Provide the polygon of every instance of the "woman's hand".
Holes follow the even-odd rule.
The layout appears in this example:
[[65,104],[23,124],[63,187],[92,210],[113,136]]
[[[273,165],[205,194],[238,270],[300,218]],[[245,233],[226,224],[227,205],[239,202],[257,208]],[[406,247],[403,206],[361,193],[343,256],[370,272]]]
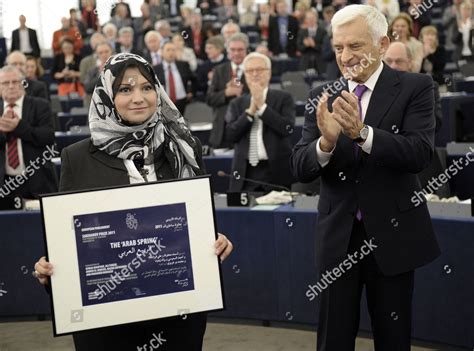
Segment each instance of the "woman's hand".
[[220,258],[221,262],[222,262],[229,256],[233,249],[233,245],[230,240],[228,240],[226,236],[220,233],[218,233],[218,238],[215,243],[216,253]]
[[49,278],[53,273],[53,266],[51,263],[47,262],[45,257],[44,256],[40,258],[40,260],[36,262],[34,266],[35,270],[35,275],[39,282],[43,285],[48,285],[49,283]]

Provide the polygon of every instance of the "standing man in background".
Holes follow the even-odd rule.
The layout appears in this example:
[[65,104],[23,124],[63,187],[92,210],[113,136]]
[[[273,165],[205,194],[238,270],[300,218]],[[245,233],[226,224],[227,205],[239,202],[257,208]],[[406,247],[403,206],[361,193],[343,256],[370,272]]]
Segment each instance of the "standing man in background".
[[227,41],[227,54],[229,61],[216,66],[213,70],[212,79],[207,92],[206,103],[213,108],[213,113],[214,117],[213,124],[209,139],[210,145],[215,148],[222,148],[230,146],[224,141],[225,121],[225,116],[228,105],[232,99],[241,96],[245,89],[245,81],[243,61],[247,54],[249,43],[247,35],[243,33],[236,33]]
[[37,37],[36,30],[26,27],[26,18],[23,14],[19,16],[20,27],[12,32],[11,52],[15,51],[19,51],[26,55],[30,55],[39,58],[41,53]]
[[259,53],[250,53],[243,61],[246,82],[249,89],[249,93],[232,100],[226,113],[226,139],[234,145],[234,156],[232,164],[232,174],[238,174],[238,176],[231,178],[229,191],[236,192],[244,190],[249,191],[270,191],[272,188],[244,181],[242,177],[283,186],[290,187],[292,182],[292,176],[288,166],[291,150],[291,134],[294,128],[295,121],[294,100],[288,92],[277,90],[269,89],[271,74],[271,60],[266,56]]

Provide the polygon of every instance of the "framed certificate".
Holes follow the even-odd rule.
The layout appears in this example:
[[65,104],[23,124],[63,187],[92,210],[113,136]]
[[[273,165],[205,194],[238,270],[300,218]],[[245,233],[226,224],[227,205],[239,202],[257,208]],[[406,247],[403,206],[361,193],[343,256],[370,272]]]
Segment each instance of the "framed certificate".
[[205,177],[158,182],[103,189],[46,195],[41,198],[41,204],[48,261],[52,263],[54,272],[51,278],[53,326],[55,336],[91,329],[199,312],[221,310],[224,306],[221,272],[218,258],[215,254],[214,243],[217,237],[212,193],[210,186],[210,178]]

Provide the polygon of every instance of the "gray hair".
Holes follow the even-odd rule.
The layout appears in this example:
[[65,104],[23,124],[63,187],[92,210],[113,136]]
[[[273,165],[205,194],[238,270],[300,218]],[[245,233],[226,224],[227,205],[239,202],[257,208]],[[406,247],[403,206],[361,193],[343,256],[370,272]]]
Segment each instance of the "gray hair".
[[263,60],[267,69],[271,70],[271,61],[268,56],[262,54],[257,52],[253,52],[249,54],[244,58],[243,63],[244,70],[245,72],[245,68],[248,61],[254,59],[259,59]]
[[331,21],[332,32],[334,33],[336,29],[353,21],[358,17],[362,17],[366,23],[369,29],[369,32],[375,45],[383,37],[387,35],[388,25],[386,18],[381,12],[374,7],[369,5],[360,5],[356,4],[347,6],[336,12]]
[[162,28],[165,27],[171,28],[170,23],[166,20],[160,20],[156,22],[154,26],[155,30],[158,31]]
[[103,26],[102,30],[104,33],[110,28],[111,30],[112,28],[116,35],[118,30],[116,25],[110,22],[108,23],[107,23]]
[[224,39],[223,37],[219,35],[214,35],[216,36],[211,37],[206,40],[206,45],[208,44],[213,46],[219,50],[224,51],[225,47]]
[[111,49],[112,54],[116,53],[115,52],[115,48],[111,45],[111,43],[107,41],[101,41],[96,44],[98,45],[96,45],[94,50],[97,50],[99,46],[106,45]]
[[15,66],[7,65],[0,69],[0,74],[5,73],[13,72],[17,73],[21,80],[25,79],[25,77],[21,71],[17,68]]
[[126,26],[128,27],[123,27],[119,30],[118,35],[119,33],[119,36],[123,34],[129,33],[130,34],[133,36],[134,35],[134,31],[132,27],[130,27]]
[[145,44],[148,40],[148,39],[154,36],[158,38],[159,38],[160,42],[163,38],[162,36],[158,31],[152,30],[146,33],[144,37],[144,40]]
[[239,41],[244,43],[245,47],[248,48],[249,46],[249,40],[247,35],[239,32],[231,36],[228,40],[226,44],[228,46],[231,42],[235,42]]
[[8,61],[10,57],[14,55],[18,55],[18,56],[22,57],[23,61],[26,62],[27,60],[27,59],[26,55],[22,52],[18,50],[14,50],[16,51],[13,51],[9,54],[8,55],[6,58],[6,61],[8,65]]
[[225,28],[226,30],[228,27],[232,27],[233,26],[237,28],[237,33],[240,33],[241,31],[240,26],[237,24],[233,22],[229,22],[225,24],[224,24],[221,29],[221,34],[224,35]]

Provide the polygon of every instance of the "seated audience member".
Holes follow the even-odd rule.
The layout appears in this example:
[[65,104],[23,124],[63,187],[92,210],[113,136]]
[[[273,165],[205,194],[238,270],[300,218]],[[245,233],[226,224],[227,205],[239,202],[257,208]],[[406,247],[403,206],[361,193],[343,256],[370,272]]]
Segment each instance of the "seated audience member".
[[[238,8],[239,14],[239,25],[242,26],[255,26],[257,23],[257,7],[255,1],[256,0],[242,0],[240,1],[239,2]],[[241,10],[239,6],[240,5],[242,6]]]
[[273,190],[268,187],[244,181],[243,177],[283,186],[290,187],[293,179],[288,166],[292,148],[291,135],[295,122],[294,102],[292,97],[289,93],[279,90],[268,89],[271,77],[271,61],[267,56],[257,53],[251,53],[243,61],[246,82],[249,92],[231,101],[226,114],[225,138],[234,145],[234,156],[232,164],[232,174],[239,174],[241,177],[231,177],[229,191],[268,191]]
[[172,34],[170,23],[166,20],[160,20],[156,22],[154,26],[154,29],[160,33],[163,39],[167,40],[171,40]]
[[420,35],[420,40],[423,44],[424,58],[422,63],[421,72],[431,74],[434,80],[439,84],[444,84],[443,72],[446,62],[446,53],[444,47],[439,45],[438,32],[435,26],[426,26],[422,28]]
[[301,53],[300,66],[300,70],[305,70],[311,68],[319,72],[322,72],[320,61],[321,61],[321,54],[323,41],[326,34],[326,30],[318,25],[318,17],[317,12],[313,10],[308,10],[305,15],[305,19],[304,28],[299,30],[297,41],[297,48]]
[[98,29],[98,20],[97,11],[95,7],[95,0],[86,0],[82,1],[82,19],[86,27],[86,30],[89,31],[96,32]]
[[243,73],[243,61],[247,53],[249,43],[247,35],[243,33],[236,33],[228,41],[226,46],[227,50],[227,56],[230,61],[223,63],[213,68],[212,79],[207,92],[206,103],[213,108],[213,117],[214,115],[213,126],[209,138],[210,145],[215,148],[225,148],[230,145],[224,140],[225,122],[225,116],[229,102],[237,97],[241,96],[245,89],[245,77]]
[[113,49],[107,41],[103,41],[98,43],[95,47],[94,59],[94,66],[90,67],[85,74],[85,76],[81,81],[84,86],[85,94],[84,103],[84,107],[88,108],[90,106],[91,98],[93,92],[98,78],[101,72],[104,67],[107,60],[113,53],[114,55]]
[[179,13],[179,8],[182,4],[182,0],[171,0],[175,5],[167,6],[166,1],[156,0],[149,0],[150,12],[153,19],[153,22],[170,17],[170,10],[172,12],[171,17],[176,17]]
[[221,29],[221,34],[224,39],[224,42],[227,43],[228,39],[234,35],[234,34],[242,32],[238,24],[231,22],[227,22]]
[[106,38],[106,39],[110,44],[113,48],[115,48],[117,44],[117,37],[118,31],[116,26],[112,23],[108,23],[103,26],[102,31]]
[[271,15],[270,12],[270,8],[268,4],[269,3],[259,3],[258,7],[259,9],[259,13],[257,19],[257,26],[259,27],[262,40],[267,41],[269,37],[269,20]]
[[[393,69],[404,72],[413,72],[412,67],[412,62],[411,53],[407,46],[400,42],[392,42],[385,53],[384,58],[385,63]],[[431,162],[430,166],[419,173],[420,182],[422,183],[422,188],[425,188],[425,186],[432,177],[436,176],[444,171],[442,167],[439,155],[435,152]],[[434,98],[435,102],[434,111],[436,123],[435,128],[436,133],[440,130],[442,121],[442,110],[439,89],[439,85],[434,81]],[[443,194],[446,190],[445,188],[436,193],[439,195]]]
[[144,50],[143,57],[153,66],[160,64],[162,60],[160,48],[161,48],[162,36],[156,31],[152,30],[147,33],[144,38],[146,49]]
[[218,7],[217,7],[215,11],[217,15],[218,21],[222,23],[231,22],[239,22],[239,16],[237,8],[238,7],[234,5],[234,0],[222,0],[222,5]]
[[123,3],[117,3],[115,7],[114,6],[115,13],[112,17],[111,15],[110,23],[114,24],[119,32],[121,28],[128,27],[132,27],[133,23],[132,21],[129,7]]
[[185,41],[186,45],[194,50],[196,57],[202,59],[206,59],[206,56],[204,48],[205,42],[207,39],[207,35],[202,25],[202,16],[198,13],[193,13],[190,17],[190,25],[182,29],[181,33]]
[[68,18],[64,17],[61,20],[62,28],[58,30],[53,33],[52,47],[54,56],[61,53],[61,42],[64,37],[68,37],[73,43],[73,49],[75,54],[79,55],[83,46],[83,40],[81,35],[79,31],[76,27],[72,27]]
[[105,36],[100,33],[94,33],[90,38],[89,45],[93,51],[91,54],[81,59],[79,68],[80,74],[80,80],[84,85],[84,81],[88,72],[97,65],[97,58],[95,50],[98,44],[106,40]]
[[297,48],[296,43],[299,27],[298,22],[295,18],[287,13],[287,4],[285,0],[277,0],[276,6],[278,15],[270,17],[269,24],[269,32],[268,47],[274,56],[281,54],[286,54],[291,57],[295,57]]
[[193,49],[189,48],[190,47],[185,46],[185,42],[181,34],[174,34],[171,39],[173,43],[174,43],[176,47],[176,53],[178,62],[179,61],[183,61],[188,63],[190,67],[191,71],[195,72],[197,67],[197,59],[194,53]]
[[44,75],[44,69],[41,63],[40,59],[33,56],[27,56],[26,58],[25,73],[26,79],[40,81],[44,83],[43,77]]
[[[46,83],[38,80],[33,80],[26,77],[24,81],[22,81],[23,87],[27,96],[31,96],[41,98],[48,100],[49,97],[48,90]],[[6,61],[6,65],[16,67],[20,71],[23,76],[26,76],[26,64],[27,60],[25,55],[19,51],[14,51],[7,56]]]
[[227,61],[227,60],[224,54],[225,47],[224,44],[224,39],[220,36],[215,36],[207,39],[205,48],[208,59],[198,66],[196,73],[197,79],[197,90],[205,93],[207,92],[208,84],[212,79],[213,71],[214,67],[215,67]]
[[74,53],[73,40],[66,37],[61,40],[61,53],[54,56],[52,71],[51,73],[58,84],[58,96],[66,96],[72,93],[76,93],[84,97],[84,88],[80,81],[80,73],[79,69],[80,61],[80,57]]
[[119,30],[118,39],[115,48],[116,53],[132,53],[140,56],[143,54],[138,48],[134,46],[134,33],[133,28],[129,27],[124,27]]
[[[115,5],[116,6],[111,6],[110,17],[111,18],[115,17],[117,9],[118,4],[122,4],[119,6],[122,6],[126,8],[123,10],[125,13],[125,17],[130,19],[132,18],[131,13],[131,9],[129,4],[124,0],[116,0],[113,5]],[[118,9],[121,10],[123,9]]]
[[323,28],[325,29],[327,33],[330,33],[331,29],[330,29],[332,17],[334,16],[335,12],[335,8],[332,6],[327,6],[323,8],[322,15],[323,18],[322,21]]
[[0,180],[2,196],[16,195],[30,199],[38,198],[39,194],[56,192],[58,188],[56,172],[54,166],[50,160],[57,156],[53,147],[55,141],[52,112],[48,102],[42,99],[29,96],[25,96],[25,92],[22,83],[25,78],[19,70],[12,66],[7,66],[0,69],[0,83],[2,99],[0,105]]
[[218,28],[217,30],[212,22],[207,22],[203,24],[203,31],[205,35],[206,40],[209,38],[219,34]]
[[26,27],[26,18],[23,14],[19,16],[20,27],[16,29],[12,32],[11,52],[15,51],[19,51],[27,55],[31,55],[35,57],[39,58],[41,52],[38,41],[36,31],[33,29]]
[[195,78],[189,67],[187,62],[176,60],[176,45],[172,42],[168,41],[163,44],[162,49],[162,55],[163,59],[161,63],[154,67],[155,72],[159,80],[164,86],[167,93],[171,100],[182,114],[183,116],[187,104],[193,97],[195,93]]
[[431,24],[431,12],[429,7],[423,5],[423,0],[409,0],[410,5],[407,11],[411,18],[413,22],[412,29],[412,34],[415,38],[419,38],[420,31],[424,27]]
[[151,17],[150,9],[148,4],[144,2],[140,7],[142,15],[138,17],[133,20],[133,27],[135,35],[134,41],[139,49],[143,51],[144,45],[144,37],[147,32],[153,29],[153,23],[155,22],[152,16]]
[[297,21],[300,28],[302,26],[305,19],[306,10],[307,11],[309,10],[309,6],[307,5],[305,1],[297,1],[295,4],[295,9],[292,14],[292,15]]
[[465,60],[470,61],[470,62],[474,61],[473,35],[473,31],[472,6],[470,2],[463,2],[460,6],[460,16],[457,21],[457,25],[453,26],[453,31],[452,40],[456,47],[455,51],[456,61]]
[[389,27],[389,36],[392,41],[400,41],[407,45],[409,49],[412,54],[412,62],[413,72],[420,72],[423,59],[423,44],[413,36],[413,22],[411,18],[408,14],[402,12],[397,16],[395,18]]

